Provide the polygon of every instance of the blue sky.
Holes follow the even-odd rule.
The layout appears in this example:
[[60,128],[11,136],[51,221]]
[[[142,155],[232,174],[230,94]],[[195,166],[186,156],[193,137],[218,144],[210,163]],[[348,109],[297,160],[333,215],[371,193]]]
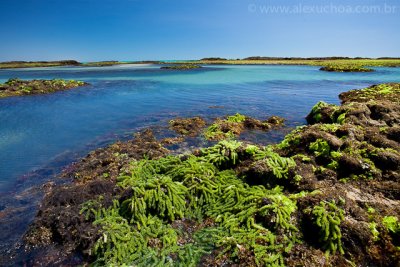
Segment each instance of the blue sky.
[[301,57],[322,56],[363,56],[370,57],[393,56],[400,57],[400,0],[362,0],[358,1],[338,0],[153,0],[0,0],[0,7],[0,61],[17,60],[43,60],[76,59],[82,61],[105,60],[196,59],[204,57],[217,56],[231,58],[241,58],[249,56],[297,56]]

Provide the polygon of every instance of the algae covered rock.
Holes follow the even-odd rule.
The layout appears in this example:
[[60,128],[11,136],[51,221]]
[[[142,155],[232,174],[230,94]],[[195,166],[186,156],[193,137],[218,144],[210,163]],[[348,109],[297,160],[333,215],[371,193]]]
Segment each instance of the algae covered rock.
[[41,94],[45,94],[60,91],[67,90],[78,87],[88,85],[88,83],[80,81],[56,79],[52,80],[33,80],[29,81],[21,80],[17,78],[10,79],[3,84],[0,84],[0,98],[15,96],[30,95]]
[[237,113],[234,115],[228,116],[225,118],[220,118],[216,119],[214,123],[207,128],[204,132],[205,138],[209,140],[220,140],[232,138],[236,138],[245,130],[256,130],[267,131],[273,128],[282,126],[284,122],[284,119],[277,116],[272,116],[266,120],[262,121],[242,114]]
[[[45,199],[36,218],[26,236],[27,248],[41,246],[44,251],[49,244],[64,252],[58,255],[68,258],[78,251],[87,262],[97,265],[176,266],[346,266],[397,266],[400,261],[400,245],[398,240],[400,233],[400,145],[397,135],[399,131],[398,92],[390,90],[390,98],[377,94],[369,100],[363,98],[370,88],[343,94],[345,100],[341,106],[319,104],[311,111],[310,124],[293,130],[280,144],[263,146],[226,139],[212,146],[184,155],[169,155],[149,131],[143,133],[133,141],[99,150],[76,164],[70,174],[75,178],[73,184],[56,187]],[[263,128],[264,124],[239,114],[215,121],[214,129],[223,134],[239,132],[245,128]],[[268,123],[281,123],[280,119],[272,118]],[[106,170],[110,175],[103,175]]]
[[334,72],[373,72],[374,70],[363,66],[353,65],[347,65],[337,64],[335,65],[331,65],[325,66],[320,68],[321,71]]
[[202,68],[202,66],[195,64],[174,64],[176,65],[167,66],[163,66],[159,69],[172,70],[189,70],[198,69]]
[[205,120],[203,118],[199,117],[194,117],[192,118],[176,118],[172,120],[169,121],[170,128],[176,132],[181,135],[188,136],[195,136],[199,134],[202,129],[206,124]]

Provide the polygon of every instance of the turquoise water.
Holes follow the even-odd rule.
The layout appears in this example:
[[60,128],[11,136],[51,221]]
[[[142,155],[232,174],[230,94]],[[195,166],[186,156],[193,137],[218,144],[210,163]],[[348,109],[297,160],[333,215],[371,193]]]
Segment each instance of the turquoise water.
[[[155,65],[123,65],[99,68],[93,67],[71,67],[0,70],[0,83],[15,76],[24,79],[48,79],[57,78],[82,80],[90,83],[90,86],[54,94],[0,99],[0,192],[12,191],[15,181],[32,171],[42,168],[65,153],[76,153],[81,156],[91,149],[104,145],[104,140],[114,140],[147,126],[158,124],[167,124],[168,120],[176,116],[201,115],[209,119],[231,113],[239,112],[260,118],[272,115],[279,115],[287,118],[289,127],[304,123],[304,118],[310,109],[317,101],[322,100],[333,103],[338,103],[337,96],[340,92],[355,88],[361,88],[375,83],[400,81],[400,68],[379,68],[373,73],[331,73],[318,71],[318,67],[306,66],[208,66],[200,70],[181,71],[161,70]],[[224,106],[220,109],[210,109],[209,106]]]

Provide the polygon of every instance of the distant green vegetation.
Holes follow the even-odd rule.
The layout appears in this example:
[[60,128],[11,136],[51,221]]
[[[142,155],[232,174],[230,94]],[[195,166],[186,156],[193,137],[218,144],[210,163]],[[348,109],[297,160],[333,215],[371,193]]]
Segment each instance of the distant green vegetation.
[[[47,67],[72,66],[79,66],[93,67],[114,66],[112,65],[130,64],[134,62],[107,61],[93,62],[82,63],[74,60],[63,60],[61,61],[36,61],[30,62],[22,61],[0,62],[0,69],[23,68]],[[139,63],[143,63],[141,62],[136,62]]]
[[[367,67],[400,67],[400,58],[383,58],[375,59],[353,58],[285,58],[251,57],[244,59],[230,59],[208,58],[192,62],[196,64],[216,64],[239,65],[307,65],[324,67],[324,70],[330,71],[353,72],[364,72],[373,71]],[[185,61],[180,62],[185,64]]]
[[26,68],[41,67],[45,67],[66,66],[77,66],[81,64],[77,61],[73,60],[63,60],[61,61],[36,61],[32,62],[20,61],[0,62],[0,69],[15,68]]
[[3,84],[0,84],[0,98],[15,96],[30,95],[51,93],[53,92],[71,89],[77,87],[87,85],[87,83],[81,81],[69,80],[56,79],[50,80],[32,80],[28,81],[24,80],[21,80],[17,78],[9,79],[9,80]]
[[62,66],[88,66],[97,67],[118,65],[125,64],[158,64],[165,65],[162,69],[174,69],[181,70],[198,68],[205,64],[249,65],[303,65],[320,66],[327,71],[354,72],[367,72],[373,70],[367,67],[400,67],[400,58],[380,58],[376,59],[360,58],[329,57],[327,58],[284,58],[262,57],[251,57],[243,59],[228,59],[216,57],[211,57],[199,60],[179,61],[173,63],[173,65],[169,62],[155,61],[151,60],[145,61],[113,61],[115,60],[106,61],[81,63],[74,60],[52,61],[40,61],[30,62],[22,61],[0,62],[0,69],[13,68],[51,67]]
[[187,70],[203,68],[199,65],[195,64],[174,64],[176,65],[166,66],[161,67],[161,69],[176,70]]
[[91,62],[83,63],[79,64],[82,66],[89,67],[96,67],[111,66],[121,64],[125,64],[127,63],[116,61],[101,61],[97,62]]
[[336,64],[334,65],[329,65],[321,68],[319,69],[323,71],[334,72],[371,72],[374,70],[369,68],[368,68],[358,65],[348,65],[340,64]]

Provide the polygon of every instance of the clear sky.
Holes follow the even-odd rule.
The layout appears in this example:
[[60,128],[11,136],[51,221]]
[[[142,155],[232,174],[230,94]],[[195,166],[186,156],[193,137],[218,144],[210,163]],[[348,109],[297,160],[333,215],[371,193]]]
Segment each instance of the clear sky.
[[82,61],[107,60],[138,60],[195,59],[214,56],[232,58],[241,58],[249,56],[298,56],[302,57],[321,56],[361,56],[365,57],[400,56],[400,0],[358,0],[354,1],[344,0],[159,0],[0,0],[0,61],[17,60],[47,60],[74,59]]

